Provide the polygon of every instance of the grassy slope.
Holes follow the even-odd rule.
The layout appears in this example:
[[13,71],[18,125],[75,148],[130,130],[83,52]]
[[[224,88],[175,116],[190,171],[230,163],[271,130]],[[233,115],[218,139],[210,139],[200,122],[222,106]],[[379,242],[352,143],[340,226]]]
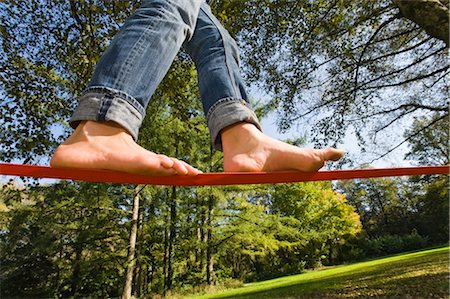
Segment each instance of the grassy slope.
[[244,287],[226,291],[222,293],[191,297],[190,298],[287,298],[449,298],[449,247],[406,254],[370,261],[334,267],[322,270],[255,283],[249,284]]

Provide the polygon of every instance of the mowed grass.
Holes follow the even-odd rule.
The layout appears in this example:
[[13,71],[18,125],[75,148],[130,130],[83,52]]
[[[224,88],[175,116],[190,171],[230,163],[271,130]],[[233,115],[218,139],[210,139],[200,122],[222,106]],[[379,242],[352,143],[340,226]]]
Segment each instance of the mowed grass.
[[313,271],[298,275],[291,276],[255,283],[248,284],[243,287],[215,294],[200,295],[188,297],[201,299],[212,298],[250,298],[254,299],[273,298],[410,298],[424,299],[429,298],[449,298],[449,247],[441,248],[405,254],[369,261],[328,268],[323,270]]

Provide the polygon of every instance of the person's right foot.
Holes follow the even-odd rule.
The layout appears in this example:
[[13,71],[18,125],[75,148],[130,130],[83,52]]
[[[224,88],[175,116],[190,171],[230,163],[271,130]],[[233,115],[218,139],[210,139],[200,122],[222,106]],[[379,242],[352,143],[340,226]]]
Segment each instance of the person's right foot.
[[85,121],[80,124],[69,138],[57,148],[50,162],[51,167],[58,168],[74,168],[101,169],[148,175],[198,175],[200,171],[180,160],[151,152],[146,150],[138,145],[127,131],[118,125],[112,122],[102,123],[90,121]]

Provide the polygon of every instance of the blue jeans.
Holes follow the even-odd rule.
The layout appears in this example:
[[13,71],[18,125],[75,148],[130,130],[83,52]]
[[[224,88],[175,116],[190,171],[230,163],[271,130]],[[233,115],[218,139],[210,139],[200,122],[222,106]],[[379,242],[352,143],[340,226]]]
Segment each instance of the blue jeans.
[[125,128],[136,140],[150,98],[164,77],[182,46],[194,61],[198,74],[198,81],[201,98],[211,136],[211,140],[215,148],[221,150],[220,131],[227,126],[240,122],[249,122],[261,129],[259,122],[250,105],[239,70],[239,51],[235,41],[212,14],[209,6],[203,0],[144,0],[139,8],[125,23],[101,58],[87,88],[79,99],[79,104],[69,123],[74,129],[82,120],[105,121],[113,121]]

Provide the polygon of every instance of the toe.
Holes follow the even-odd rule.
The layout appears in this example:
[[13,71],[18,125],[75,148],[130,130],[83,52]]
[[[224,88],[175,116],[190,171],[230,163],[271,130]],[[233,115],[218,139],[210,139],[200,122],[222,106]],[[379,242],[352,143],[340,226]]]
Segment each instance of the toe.
[[190,172],[188,170],[182,161],[178,160],[179,159],[172,158],[172,159],[174,163],[172,167],[177,173],[179,175],[186,175]]
[[201,171],[197,169],[185,162],[180,160],[180,161],[185,167],[188,171],[188,174],[186,175],[190,175],[194,176],[202,173]]
[[161,166],[167,169],[173,168],[174,162],[173,160],[168,157],[164,155],[158,155],[158,156],[160,160]]
[[326,160],[336,161],[340,159],[344,154],[345,153],[343,149],[336,149],[332,148],[328,150],[328,156]]

